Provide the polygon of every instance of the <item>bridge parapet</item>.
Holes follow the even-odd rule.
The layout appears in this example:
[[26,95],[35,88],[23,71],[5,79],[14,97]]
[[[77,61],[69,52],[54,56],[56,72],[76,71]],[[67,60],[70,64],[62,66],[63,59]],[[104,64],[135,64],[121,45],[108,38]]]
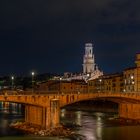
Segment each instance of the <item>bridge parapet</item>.
[[47,106],[48,102],[52,99],[59,99],[62,104],[68,104],[73,102],[77,102],[81,100],[85,100],[89,99],[105,97],[104,98],[110,97],[119,98],[129,98],[134,99],[139,101],[140,99],[140,93],[123,93],[125,92],[119,93],[110,93],[112,92],[106,93],[100,93],[102,92],[96,93],[81,93],[79,94],[75,93],[65,94],[67,93],[61,94],[56,93],[46,94],[32,94],[29,92],[23,92],[25,93],[15,95],[15,92],[7,92],[0,96],[0,100],[12,102],[22,103],[27,104],[33,104],[43,106]]

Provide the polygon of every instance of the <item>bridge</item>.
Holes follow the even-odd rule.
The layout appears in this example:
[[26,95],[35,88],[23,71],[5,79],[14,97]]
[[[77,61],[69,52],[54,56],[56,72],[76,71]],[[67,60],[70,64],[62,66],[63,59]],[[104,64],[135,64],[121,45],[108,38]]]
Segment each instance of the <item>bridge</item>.
[[8,91],[10,92],[1,93],[0,96],[0,102],[12,102],[22,104],[26,105],[25,106],[25,122],[36,125],[41,126],[41,127],[46,129],[51,127],[55,127],[59,125],[60,124],[59,120],[60,112],[60,108],[66,106],[66,105],[75,103],[80,101],[91,100],[106,100],[115,102],[119,104],[119,116],[124,118],[133,119],[140,119],[140,94],[138,93],[82,93],[78,94],[76,93],[62,94],[58,93],[50,94],[46,93],[43,94],[39,92],[33,92],[35,93],[29,92],[22,92],[17,94],[16,96],[15,92],[14,92]]

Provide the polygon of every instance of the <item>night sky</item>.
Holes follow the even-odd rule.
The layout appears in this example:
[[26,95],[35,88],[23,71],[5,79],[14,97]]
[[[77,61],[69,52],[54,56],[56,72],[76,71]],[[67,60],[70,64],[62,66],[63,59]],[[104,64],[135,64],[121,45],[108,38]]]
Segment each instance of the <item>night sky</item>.
[[140,0],[65,0],[0,0],[0,59],[1,60],[0,67],[0,75],[21,74],[29,74],[33,69],[38,73],[62,73],[66,71],[73,72],[82,72],[82,62],[84,51],[84,46],[86,42],[90,42],[94,43],[94,51],[97,63],[100,69],[107,73],[112,73],[121,71],[125,68],[133,66],[136,53],[140,52]]

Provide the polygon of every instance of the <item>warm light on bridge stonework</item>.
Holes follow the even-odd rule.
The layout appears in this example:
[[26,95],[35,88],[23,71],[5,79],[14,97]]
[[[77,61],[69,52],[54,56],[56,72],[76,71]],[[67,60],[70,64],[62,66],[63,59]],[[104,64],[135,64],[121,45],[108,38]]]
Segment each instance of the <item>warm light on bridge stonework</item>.
[[12,93],[8,93],[0,96],[0,101],[11,102],[23,104],[25,104],[25,122],[43,127],[43,128],[47,128],[54,127],[58,126],[60,122],[59,123],[60,108],[65,106],[66,105],[81,101],[88,100],[93,100],[100,99],[107,100],[115,102],[119,104],[119,113],[120,117],[134,119],[140,119],[140,95],[135,93],[93,93],[69,94],[57,95],[59,94],[36,95],[32,95],[28,93],[29,95],[25,92],[24,91],[23,95],[9,95]]

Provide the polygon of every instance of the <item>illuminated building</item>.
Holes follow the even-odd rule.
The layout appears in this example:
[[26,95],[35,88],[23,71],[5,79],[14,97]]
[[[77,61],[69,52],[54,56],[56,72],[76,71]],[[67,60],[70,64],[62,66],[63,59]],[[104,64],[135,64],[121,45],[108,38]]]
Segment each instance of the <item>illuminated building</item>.
[[93,51],[93,44],[91,43],[86,43],[85,46],[85,53],[83,57],[83,72],[78,74],[74,74],[64,73],[64,75],[63,79],[68,80],[85,80],[87,82],[89,80],[95,79],[102,75],[103,75],[103,71],[102,73],[98,68],[97,64],[95,62],[95,57]]
[[110,93],[117,92],[139,92],[140,90],[140,54],[137,54],[136,57],[136,62],[135,60],[136,66],[134,67],[128,68],[124,70],[122,74],[121,73],[115,74],[104,75],[99,77],[99,78],[91,80],[88,81],[88,92],[112,92]]

